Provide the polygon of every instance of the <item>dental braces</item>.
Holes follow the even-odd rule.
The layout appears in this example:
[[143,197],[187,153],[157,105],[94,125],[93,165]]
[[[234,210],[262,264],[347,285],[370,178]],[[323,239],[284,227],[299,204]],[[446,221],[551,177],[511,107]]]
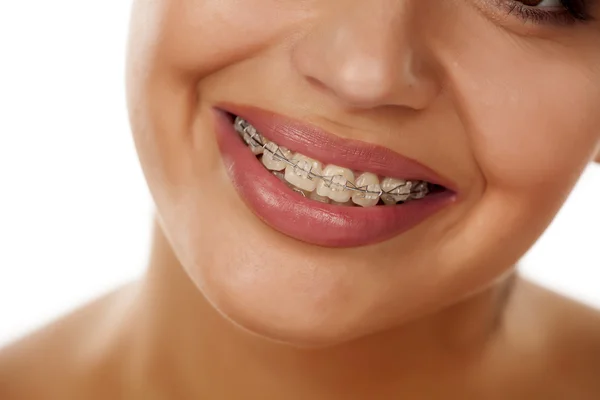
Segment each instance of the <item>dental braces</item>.
[[[234,124],[234,128],[253,152],[255,154],[261,154],[256,151],[261,148],[263,152],[269,152],[275,160],[283,162],[288,165],[293,167],[296,174],[311,180],[315,179],[319,179],[324,182],[326,187],[334,191],[341,191],[346,190],[357,192],[361,198],[365,198],[374,199],[378,197],[388,196],[396,202],[403,201],[420,199],[426,196],[429,192],[428,182],[420,181],[413,185],[413,182],[407,181],[385,192],[381,187],[376,191],[368,189],[371,185],[357,186],[341,175],[325,176],[312,172],[312,165],[308,170],[301,168],[298,164],[303,161],[305,166],[309,164],[305,160],[292,160],[286,157],[278,145],[273,142],[266,142],[260,133],[250,124],[240,117],[236,117]],[[270,143],[277,147],[277,149],[269,148]]]

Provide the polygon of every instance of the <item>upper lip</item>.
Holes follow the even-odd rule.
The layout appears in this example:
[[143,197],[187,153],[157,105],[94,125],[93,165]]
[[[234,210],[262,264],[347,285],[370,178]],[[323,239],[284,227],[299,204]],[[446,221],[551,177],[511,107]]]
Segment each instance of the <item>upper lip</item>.
[[371,172],[384,177],[390,177],[407,180],[420,180],[435,184],[454,191],[455,185],[446,178],[424,165],[383,146],[351,139],[342,138],[325,131],[314,125],[296,120],[273,112],[246,105],[232,104],[218,105],[219,109],[242,118],[253,126],[268,139],[293,151],[327,164],[332,164],[357,171]]

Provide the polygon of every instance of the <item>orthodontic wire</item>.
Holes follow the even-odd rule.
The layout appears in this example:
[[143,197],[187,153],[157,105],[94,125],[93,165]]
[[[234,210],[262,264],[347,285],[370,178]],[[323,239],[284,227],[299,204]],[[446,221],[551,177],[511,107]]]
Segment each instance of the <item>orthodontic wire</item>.
[[[267,148],[268,143],[263,144],[257,136],[261,136],[248,122],[241,120],[238,125],[242,131],[236,130],[241,134],[247,134],[253,143],[247,143],[256,147],[262,147],[264,151],[271,153],[274,158],[291,166],[295,169],[299,167],[297,164],[285,157],[279,146],[275,152]],[[343,187],[343,189],[362,193],[366,198],[366,194],[374,194],[378,196],[386,195],[395,196],[409,196],[417,194],[420,195],[426,195],[429,191],[427,186],[421,186],[424,190],[411,190],[406,193],[393,193],[394,191],[406,186],[406,183],[395,187],[388,191],[385,191],[381,189],[378,192],[366,190],[367,186],[358,187],[350,181],[343,185],[338,185]],[[310,179],[317,178],[323,180],[330,189],[333,184],[333,180],[334,176],[323,176],[312,172],[312,165],[309,171],[304,170]],[[422,185],[424,181],[419,184]],[[251,129],[249,133],[249,128]]]
[[[298,167],[298,162],[295,163],[286,157],[278,146],[275,152],[267,148],[268,143],[263,143],[257,136],[262,137],[257,130],[246,121],[237,116],[234,125],[237,132],[242,135],[246,134],[252,143],[247,143],[254,147],[262,147],[264,151],[271,153],[274,158],[293,167],[295,172]],[[367,190],[367,186],[358,187],[351,182],[346,181],[344,185],[336,184],[343,187],[343,190],[348,190],[362,193],[365,197],[368,194],[376,195],[380,197],[384,195],[395,196],[408,196],[407,200],[413,195],[417,194],[422,196],[426,195],[429,191],[426,183],[422,181],[416,185],[421,185],[422,190],[411,190],[407,193],[393,193],[394,191],[404,187],[410,182],[397,186],[388,191],[385,191],[381,189],[377,192]],[[306,172],[309,179],[317,178],[326,182],[328,188],[332,188],[334,176],[323,176],[312,172],[312,167],[311,165],[309,171],[303,170],[301,171]]]

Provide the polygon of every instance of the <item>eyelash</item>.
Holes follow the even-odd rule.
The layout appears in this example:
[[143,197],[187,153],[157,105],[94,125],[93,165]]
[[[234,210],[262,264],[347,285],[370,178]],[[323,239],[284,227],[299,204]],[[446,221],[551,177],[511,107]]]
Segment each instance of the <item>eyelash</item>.
[[588,12],[588,5],[585,0],[561,0],[562,6],[562,10],[555,10],[551,11],[526,5],[519,1],[515,0],[508,0],[503,2],[508,14],[511,15],[516,15],[526,23],[531,22],[538,24],[545,24],[568,25],[585,22],[592,19]]

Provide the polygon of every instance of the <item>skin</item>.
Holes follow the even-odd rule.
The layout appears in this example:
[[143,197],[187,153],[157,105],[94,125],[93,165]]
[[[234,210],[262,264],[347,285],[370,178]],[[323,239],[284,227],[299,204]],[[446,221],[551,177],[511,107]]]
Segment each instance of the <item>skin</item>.
[[[363,399],[367,398],[464,399],[599,398],[600,388],[594,372],[600,368],[600,314],[521,279],[513,267],[551,222],[583,171],[600,150],[600,22],[566,26],[524,23],[491,0],[439,1],[283,0],[141,0],[134,2],[128,62],[128,97],[132,129],[143,169],[157,207],[155,235],[147,274],[142,280],[125,287],[0,352],[0,397],[4,399],[68,398]],[[244,205],[227,177],[216,142],[211,108],[223,102],[249,104],[312,123],[339,136],[382,145],[423,163],[455,183],[459,196],[456,203],[406,233],[376,245],[350,249],[319,248],[288,238],[262,223]]]

